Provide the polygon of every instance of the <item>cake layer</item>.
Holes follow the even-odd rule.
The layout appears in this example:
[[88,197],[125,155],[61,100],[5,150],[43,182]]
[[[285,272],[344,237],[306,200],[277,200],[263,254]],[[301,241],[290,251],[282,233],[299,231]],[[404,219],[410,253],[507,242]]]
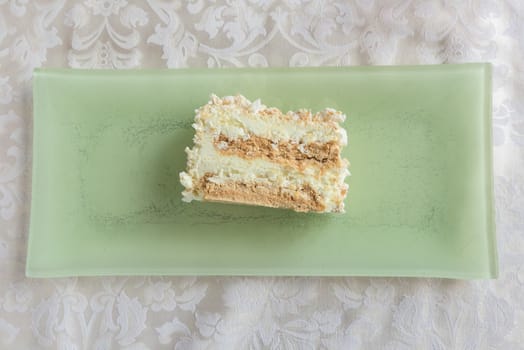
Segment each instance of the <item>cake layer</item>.
[[216,183],[210,180],[214,174],[209,174],[200,180],[198,192],[202,193],[203,200],[266,206],[268,207],[292,209],[296,211],[303,212],[313,211],[316,212],[323,212],[326,208],[324,202],[318,193],[306,184],[301,187],[296,189],[292,189],[254,182],[249,182],[229,181],[221,183]]
[[264,158],[276,162],[293,166],[302,169],[308,166],[335,167],[339,167],[341,162],[340,155],[340,147],[337,142],[331,141],[324,143],[314,142],[306,144],[300,144],[283,141],[275,143],[268,139],[250,134],[247,139],[230,139],[222,133],[214,141],[214,145],[220,154],[225,155],[235,155],[247,159]]

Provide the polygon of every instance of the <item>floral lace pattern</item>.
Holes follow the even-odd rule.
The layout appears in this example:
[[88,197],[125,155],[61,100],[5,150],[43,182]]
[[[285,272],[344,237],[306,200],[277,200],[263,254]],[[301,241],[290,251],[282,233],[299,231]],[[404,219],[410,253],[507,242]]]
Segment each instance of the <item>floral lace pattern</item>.
[[[0,348],[69,349],[420,349],[524,349],[524,109],[524,4],[518,0],[384,0],[134,0],[39,0],[0,0]],[[493,281],[457,281],[434,279],[375,278],[187,278],[168,277],[29,279],[24,277],[30,192],[32,108],[31,103],[32,70],[36,67],[126,68],[145,67],[238,67],[448,63],[486,61],[493,63],[493,110],[495,181],[500,278]]]

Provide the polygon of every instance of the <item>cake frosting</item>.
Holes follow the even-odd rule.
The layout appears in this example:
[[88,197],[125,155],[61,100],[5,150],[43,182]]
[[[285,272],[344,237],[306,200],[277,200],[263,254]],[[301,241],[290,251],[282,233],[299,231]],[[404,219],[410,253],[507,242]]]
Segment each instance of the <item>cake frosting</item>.
[[314,114],[305,109],[283,113],[278,108],[264,106],[259,99],[253,102],[240,95],[221,98],[213,95],[208,103],[197,110],[193,127],[195,131],[193,148],[186,148],[188,169],[180,174],[180,180],[185,189],[182,194],[184,201],[201,200],[248,204],[291,209],[302,212],[344,212],[344,200],[348,187],[344,180],[349,173],[347,160],[341,158],[341,148],[347,145],[347,133],[340,125],[346,118],[343,113],[329,108]]

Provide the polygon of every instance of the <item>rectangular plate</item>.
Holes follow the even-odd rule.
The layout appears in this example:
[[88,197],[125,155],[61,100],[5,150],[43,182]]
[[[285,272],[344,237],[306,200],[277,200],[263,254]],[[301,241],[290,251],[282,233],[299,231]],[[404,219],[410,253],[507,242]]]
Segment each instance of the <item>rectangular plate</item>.
[[[34,277],[89,275],[370,275],[377,276],[420,276],[462,278],[488,278],[497,276],[497,264],[493,215],[491,140],[491,70],[488,64],[427,66],[262,69],[99,71],[42,69],[34,72],[34,152],[31,222],[26,275]],[[344,111],[349,116],[344,126],[349,132],[349,145],[343,153],[352,163],[346,214],[304,214],[269,208],[196,202],[182,203],[178,173],[184,169],[186,160],[184,148],[192,144],[194,109],[208,101],[211,92],[220,95],[243,94],[250,99],[260,98],[267,106],[276,106],[286,111],[303,107],[318,110],[328,106]]]

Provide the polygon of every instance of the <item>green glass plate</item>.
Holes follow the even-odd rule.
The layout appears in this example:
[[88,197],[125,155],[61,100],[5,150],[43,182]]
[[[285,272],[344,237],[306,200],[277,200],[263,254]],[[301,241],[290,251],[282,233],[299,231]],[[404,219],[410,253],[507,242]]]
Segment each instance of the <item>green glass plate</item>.
[[[491,68],[486,64],[459,65],[280,69],[261,69],[100,71],[45,69],[34,71],[34,147],[31,221],[26,274],[33,277],[81,275],[327,275],[414,276],[462,278],[493,278],[498,274],[494,229],[491,142]],[[352,163],[346,214],[304,214],[269,208],[195,202],[188,204],[181,201],[178,173],[184,169],[186,160],[184,148],[192,143],[194,109],[207,102],[211,93],[226,95],[241,93],[251,99],[261,98],[265,104],[286,110],[304,107],[316,110],[329,106],[343,111],[349,116],[344,125],[349,134],[349,145],[344,152]]]

